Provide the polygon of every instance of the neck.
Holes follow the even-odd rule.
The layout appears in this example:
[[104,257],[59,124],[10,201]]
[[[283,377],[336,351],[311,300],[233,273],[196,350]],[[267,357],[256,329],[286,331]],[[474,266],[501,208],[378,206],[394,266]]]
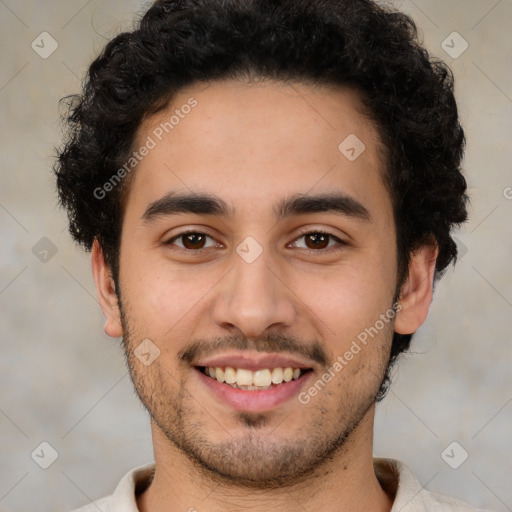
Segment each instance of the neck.
[[170,512],[188,510],[192,512],[234,512],[248,507],[255,512],[301,509],[318,511],[361,512],[371,510],[375,512],[390,512],[394,500],[382,488],[374,472],[372,451],[374,410],[373,406],[335,456],[308,476],[288,486],[269,489],[254,489],[231,483],[209,473],[171,444],[158,427],[152,421],[152,430],[156,467],[153,481],[145,491],[137,497],[137,505],[140,512]]

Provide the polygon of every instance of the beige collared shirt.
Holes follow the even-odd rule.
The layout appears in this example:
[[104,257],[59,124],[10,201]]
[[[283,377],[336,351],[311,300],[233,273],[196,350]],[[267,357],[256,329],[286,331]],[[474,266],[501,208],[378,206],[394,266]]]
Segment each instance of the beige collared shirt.
[[[391,512],[489,512],[491,511],[478,510],[459,500],[450,497],[425,490],[410,469],[402,462],[392,459],[374,458],[374,466],[376,474],[382,486],[391,496],[396,495]],[[148,484],[148,480],[152,478],[155,463],[149,463],[129,471],[122,479],[112,495],[100,499],[71,512],[139,512],[136,503],[135,494],[146,488]]]

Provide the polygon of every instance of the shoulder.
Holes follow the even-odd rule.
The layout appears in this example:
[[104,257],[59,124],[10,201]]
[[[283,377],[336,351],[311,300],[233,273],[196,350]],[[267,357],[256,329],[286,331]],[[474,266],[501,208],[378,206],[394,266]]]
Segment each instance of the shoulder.
[[151,481],[153,477],[155,468],[154,462],[135,468],[126,473],[117,486],[112,495],[106,496],[70,512],[137,512],[136,497],[136,493],[145,488]]
[[107,508],[111,501],[111,496],[107,496],[89,504],[79,508],[70,512],[98,512],[98,510],[104,511],[108,510]]
[[375,473],[382,487],[389,495],[394,497],[394,502],[391,512],[429,512],[433,510],[437,512],[492,512],[485,510],[477,509],[462,501],[442,494],[429,491],[424,488],[412,471],[407,465],[400,461],[394,459],[374,458],[374,465]]
[[481,509],[477,509],[462,501],[442,494],[424,490],[422,498],[425,507],[429,507],[436,506],[435,510],[442,512],[492,512],[490,511]]

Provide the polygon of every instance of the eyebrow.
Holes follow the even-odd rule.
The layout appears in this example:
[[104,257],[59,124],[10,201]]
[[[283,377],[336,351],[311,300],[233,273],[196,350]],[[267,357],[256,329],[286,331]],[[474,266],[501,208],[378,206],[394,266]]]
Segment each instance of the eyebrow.
[[[295,194],[278,202],[274,208],[274,213],[278,220],[295,215],[318,213],[335,213],[347,217],[368,222],[372,220],[370,213],[361,203],[349,195],[341,193],[331,193],[313,195]],[[233,217],[234,211],[224,200],[215,195],[207,193],[179,193],[171,192],[150,204],[142,216],[143,222],[148,223],[160,217],[182,213],[186,213],[224,217]]]

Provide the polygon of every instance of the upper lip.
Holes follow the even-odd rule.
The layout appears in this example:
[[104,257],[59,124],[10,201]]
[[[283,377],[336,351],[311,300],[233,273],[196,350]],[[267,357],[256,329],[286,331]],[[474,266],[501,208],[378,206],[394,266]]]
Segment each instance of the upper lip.
[[280,354],[264,354],[258,353],[250,354],[240,352],[220,355],[198,360],[193,363],[194,366],[205,367],[224,367],[241,368],[256,371],[261,369],[282,367],[283,368],[289,367],[293,368],[306,369],[312,368],[312,365],[296,357],[287,356]]

